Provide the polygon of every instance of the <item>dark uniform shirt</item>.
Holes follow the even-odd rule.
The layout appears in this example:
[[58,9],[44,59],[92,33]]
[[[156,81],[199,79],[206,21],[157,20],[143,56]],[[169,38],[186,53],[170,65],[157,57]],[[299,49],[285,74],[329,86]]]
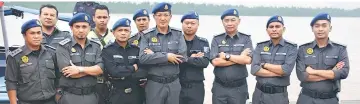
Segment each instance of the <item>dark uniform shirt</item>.
[[45,44],[50,45],[50,46],[55,48],[57,47],[59,42],[65,39],[70,38],[71,38],[71,36],[69,32],[65,31],[60,31],[59,29],[55,28],[53,32],[52,31],[51,35],[49,35],[45,33],[43,33],[43,41],[40,43]]
[[95,24],[92,18],[92,15],[93,17],[95,13],[95,9],[97,5],[98,7],[99,3],[93,2],[77,2],[75,6],[73,11],[73,15],[75,15],[77,13],[85,13],[89,15],[90,16],[89,20],[91,20],[90,22],[91,28],[94,28],[95,26]]
[[[169,27],[169,32],[168,30],[167,34],[163,34],[159,33],[157,29],[153,28],[143,31],[145,35],[141,38],[140,50],[139,55],[140,53],[140,58],[139,60],[141,64],[152,65],[149,68],[148,74],[150,74],[160,76],[172,76],[178,74],[179,74],[179,65],[170,63],[167,58],[167,53],[172,53],[180,55],[181,55],[185,58],[182,58],[183,62],[187,62],[186,49],[186,44],[182,34],[181,30]],[[154,53],[152,54],[145,54],[144,51],[147,48],[151,49]]]
[[53,53],[49,51],[50,50],[44,47],[42,44],[40,50],[36,51],[31,51],[27,46],[23,46],[15,50],[8,56],[7,60],[7,65],[5,74],[6,86],[7,90],[16,90],[18,99],[24,101],[44,100],[54,96],[56,91],[55,92],[55,87],[54,83],[55,79],[55,67]]
[[[180,79],[182,82],[191,81],[201,81],[205,80],[203,69],[207,67],[209,63],[210,51],[209,43],[208,43],[207,39],[201,37],[195,36],[193,40],[189,41],[187,41],[186,40],[188,61],[184,63],[180,64]],[[198,54],[196,53],[200,52],[204,53],[204,56],[202,57],[189,57],[193,54]]]
[[137,64],[139,67],[138,60],[139,48],[136,46],[135,46],[128,44],[127,45],[125,48],[120,46],[117,42],[115,42],[113,43],[108,45],[104,48],[101,56],[102,56],[104,63],[106,72],[109,73],[110,77],[114,78],[115,79],[124,79],[131,78],[132,74],[134,74],[135,70],[135,67],[132,65]]
[[[102,69],[104,68],[101,56],[101,49],[100,44],[95,41],[90,39],[86,39],[85,45],[84,49],[76,42],[74,38],[70,38],[72,39],[66,39],[60,42],[58,48],[57,46],[56,54],[57,62],[60,70],[64,68],[65,67],[70,66],[70,59],[74,65],[79,66],[92,66],[96,65],[100,66],[101,70]],[[94,86],[97,82],[96,78],[97,77],[88,75],[80,78],[68,78],[62,75],[61,74],[60,83],[60,87],[74,87],[79,88],[86,87],[90,87]]]
[[[217,58],[219,53],[223,52],[235,55],[240,55],[242,51],[246,49],[246,48],[250,48],[250,50],[253,50],[252,41],[249,35],[238,32],[237,34],[232,37],[231,37],[225,33],[218,35],[216,35],[213,39],[211,44],[210,59],[212,59]],[[239,80],[247,77],[248,76],[248,72],[246,66],[247,65],[235,64],[234,65],[223,67],[215,67],[214,71],[215,77],[216,77],[223,81],[230,81]]]
[[[130,37],[129,41],[128,39],[128,43],[129,43],[134,46],[139,47],[140,45],[140,41],[143,34],[144,36],[144,33],[143,32],[139,32]],[[135,74],[133,74],[134,77],[141,78],[145,78],[147,75],[147,71],[149,71],[145,68],[148,66],[141,65]]]
[[[262,84],[270,84],[280,86],[286,86],[290,85],[290,75],[294,67],[297,55],[297,44],[288,41],[284,39],[281,39],[279,43],[275,47],[271,40],[266,41],[258,43],[252,58],[251,74],[255,75],[258,82]],[[259,71],[261,68],[261,63],[266,63],[278,65],[281,65],[282,71],[283,69],[284,75],[281,77],[266,77],[256,76],[255,73]]]
[[[344,79],[347,78],[349,71],[349,60],[346,48],[346,46],[338,43],[333,42],[329,40],[328,41],[327,47],[319,48],[316,41],[314,41],[304,44],[299,47],[297,61],[296,70],[298,79],[301,81],[301,87],[306,88],[312,90],[323,92],[328,92],[335,91],[340,89],[340,86],[337,84],[340,79]],[[310,66],[314,69],[327,70],[332,70],[335,65],[341,61],[345,62],[345,66],[341,69],[337,70],[333,70],[335,74],[335,78],[332,80],[327,80],[316,82],[310,82],[305,80],[308,78],[308,74],[306,71],[306,66]]]

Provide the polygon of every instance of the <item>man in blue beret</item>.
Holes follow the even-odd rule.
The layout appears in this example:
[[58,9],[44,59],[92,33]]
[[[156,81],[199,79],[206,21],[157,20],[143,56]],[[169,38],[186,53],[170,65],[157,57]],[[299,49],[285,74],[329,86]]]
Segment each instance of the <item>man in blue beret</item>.
[[57,93],[60,99],[57,100],[59,104],[98,104],[98,97],[95,91],[95,86],[97,83],[96,77],[102,74],[104,67],[101,56],[101,44],[91,39],[88,39],[87,36],[90,31],[90,18],[88,14],[82,13],[78,13],[73,16],[69,23],[71,29],[74,36],[70,39],[66,39],[60,42],[57,48],[56,53],[57,63],[61,72],[59,84],[60,88]]
[[289,104],[287,88],[290,84],[290,75],[294,67],[297,55],[297,44],[291,42],[283,38],[283,33],[285,32],[284,21],[281,16],[276,15],[271,17],[268,21],[266,25],[266,29],[268,36],[269,34],[270,39],[262,42],[258,42],[252,57],[251,70],[251,74],[255,76],[257,81],[254,93],[252,99],[252,104]]
[[105,46],[103,50],[101,55],[103,59],[106,73],[109,73],[109,78],[107,79],[111,82],[112,86],[111,92],[109,98],[109,104],[143,104],[144,100],[144,96],[145,96],[141,87],[139,84],[139,78],[133,77],[134,74],[138,71],[139,67],[138,54],[139,56],[139,49],[137,46],[133,45],[128,42],[131,32],[131,25],[130,27],[131,21],[126,18],[122,18],[115,23],[112,29],[112,31],[116,39],[115,42]]
[[191,11],[185,14],[184,14],[182,18],[181,17],[182,28],[184,32],[184,38],[186,42],[187,47],[187,51],[188,61],[181,64],[180,65],[180,81],[181,87],[180,100],[180,104],[203,104],[205,91],[204,89],[204,85],[203,81],[205,80],[203,69],[207,67],[209,63],[209,59],[210,51],[209,44],[206,38],[203,38],[196,35],[197,29],[198,31],[199,21],[199,17],[198,13],[194,11]]
[[229,9],[224,11],[221,17],[222,22],[225,29],[225,33],[222,33],[214,36],[211,45],[210,58],[211,62],[214,67],[215,80],[214,81],[212,90],[213,96],[212,98],[213,104],[245,104],[248,97],[248,90],[247,83],[246,79],[248,75],[248,71],[247,70],[246,65],[251,63],[251,51],[253,50],[252,41],[249,35],[239,32],[238,31],[238,26],[240,22],[239,14],[238,10],[234,9]]
[[5,82],[9,100],[11,104],[56,104],[55,99],[55,95],[56,91],[55,86],[55,60],[53,54],[54,50],[46,46],[41,44],[42,38],[42,34],[40,21],[35,19],[27,21],[23,24],[21,28],[21,32],[25,41],[25,45],[11,52],[7,58],[6,63],[5,78]]
[[181,87],[179,80],[179,64],[187,61],[186,50],[186,44],[181,30],[173,28],[169,26],[170,19],[172,18],[171,11],[171,4],[163,2],[158,4],[154,7],[152,12],[154,18],[156,22],[156,27],[143,31],[144,34],[140,42],[140,58],[139,60],[141,64],[145,64],[148,69],[148,81],[145,89],[146,93],[146,104],[179,104],[179,98]]
[[310,25],[315,36],[315,40],[304,44],[299,46],[298,54],[296,62],[296,70],[297,76],[301,83],[300,85],[302,89],[298,99],[297,104],[338,104],[339,102],[337,94],[340,92],[340,80],[346,79],[349,73],[349,60],[346,45],[341,44],[330,40],[329,38],[329,34],[332,29],[331,22],[331,16],[326,13],[321,13],[314,17],[310,24]]

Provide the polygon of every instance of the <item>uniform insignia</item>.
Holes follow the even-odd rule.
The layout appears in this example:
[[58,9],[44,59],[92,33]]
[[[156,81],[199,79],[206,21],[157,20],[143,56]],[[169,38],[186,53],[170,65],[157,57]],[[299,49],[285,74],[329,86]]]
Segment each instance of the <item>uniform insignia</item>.
[[138,40],[135,40],[131,43],[137,46],[138,44]]
[[132,92],[132,88],[127,88],[123,91],[126,93],[131,93]]
[[75,48],[71,48],[71,50],[74,54],[76,51],[76,49]]
[[84,17],[85,21],[88,21],[88,17],[86,16]]
[[182,30],[178,28],[174,27],[171,27],[172,30],[180,31],[181,33]]
[[205,38],[199,37],[200,40],[207,42],[207,39]]
[[70,43],[70,39],[66,38],[68,39],[64,39],[64,40],[59,42],[60,45],[64,45],[68,43],[69,41]]
[[168,10],[168,5],[165,5],[164,8],[164,10]]
[[143,14],[145,14],[146,16],[147,12],[146,10],[145,10],[143,10]]
[[210,47],[204,47],[204,51],[203,49],[204,53],[206,53],[210,52]]
[[295,46],[297,46],[297,44],[293,42],[286,40],[284,41]]
[[142,31],[145,35],[146,34],[155,30],[155,28],[152,28]]
[[327,15],[327,19],[330,19],[330,15]]
[[19,48],[15,50],[10,53],[11,56],[14,57],[15,57],[15,55],[19,54],[19,53],[23,51],[21,50],[23,49]]
[[194,13],[197,18],[198,14],[197,11],[196,13],[195,11]]
[[127,23],[125,24],[129,26],[130,24],[128,19],[126,22]]
[[263,48],[264,52],[267,52],[271,49],[267,46],[263,46],[265,47]]
[[236,15],[237,13],[235,9],[233,13],[234,14]]
[[156,37],[152,37],[151,41],[155,43],[159,42],[158,41]]
[[45,47],[49,49],[56,50],[56,48],[49,45],[45,45]]
[[91,43],[92,42],[96,43],[101,46],[100,40],[98,41],[92,39],[89,39]]
[[313,54],[313,49],[312,48],[308,48],[306,52],[307,52],[308,56],[309,55]]
[[29,60],[27,56],[22,56],[21,59],[23,63],[28,63]]
[[37,25],[40,25],[41,27],[41,24],[39,20],[36,21]]
[[222,44],[226,44],[226,41],[224,40],[222,40]]
[[279,20],[277,21],[282,21],[282,19],[279,15],[277,19]]

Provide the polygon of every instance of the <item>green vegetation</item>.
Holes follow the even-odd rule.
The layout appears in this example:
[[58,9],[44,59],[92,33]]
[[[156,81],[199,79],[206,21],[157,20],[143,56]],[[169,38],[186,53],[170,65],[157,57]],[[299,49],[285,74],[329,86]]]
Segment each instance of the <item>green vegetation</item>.
[[[342,9],[336,8],[310,8],[288,7],[277,7],[279,8],[273,7],[250,7],[242,6],[222,5],[204,4],[182,3],[173,3],[172,14],[182,14],[188,11],[193,10],[197,11],[201,15],[219,15],[225,10],[229,8],[237,8],[242,16],[268,16],[277,14],[284,16],[309,16],[311,17],[321,12],[325,12],[329,13],[333,16],[340,17],[360,17],[360,8],[349,10]],[[154,6],[154,3],[144,2],[139,4],[128,2],[98,2],[101,4],[107,5],[112,13],[126,13],[131,14],[138,9],[143,8],[148,9],[151,13],[151,7]],[[29,8],[38,9],[41,5],[46,4],[52,4],[56,6],[59,10],[59,12],[64,13],[72,13],[74,6],[76,2],[52,2],[48,3],[44,2],[6,2],[5,5],[9,6],[16,5],[25,7]]]

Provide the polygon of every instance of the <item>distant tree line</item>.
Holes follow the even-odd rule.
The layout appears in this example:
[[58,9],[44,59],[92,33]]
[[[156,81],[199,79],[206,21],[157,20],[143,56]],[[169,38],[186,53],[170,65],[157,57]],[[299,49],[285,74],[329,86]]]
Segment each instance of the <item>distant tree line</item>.
[[[333,16],[338,17],[360,17],[360,8],[349,10],[342,9],[338,8],[313,8],[291,7],[264,7],[260,6],[256,7],[248,7],[241,5],[238,6],[228,5],[200,4],[186,3],[173,3],[172,14],[183,14],[188,11],[193,10],[197,11],[201,15],[219,15],[225,10],[229,8],[235,8],[239,10],[240,15],[245,16],[268,16],[277,14],[284,16],[309,16],[311,17],[321,12],[325,12],[329,13]],[[143,8],[148,9],[150,13],[155,3],[143,2],[144,3],[121,2],[99,2],[100,4],[107,5],[112,13],[122,13],[131,14],[138,9]],[[21,6],[34,9],[38,9],[41,5],[46,4],[50,4],[54,5],[58,8],[60,13],[72,13],[76,2],[5,2],[5,6],[10,6],[14,5]]]

